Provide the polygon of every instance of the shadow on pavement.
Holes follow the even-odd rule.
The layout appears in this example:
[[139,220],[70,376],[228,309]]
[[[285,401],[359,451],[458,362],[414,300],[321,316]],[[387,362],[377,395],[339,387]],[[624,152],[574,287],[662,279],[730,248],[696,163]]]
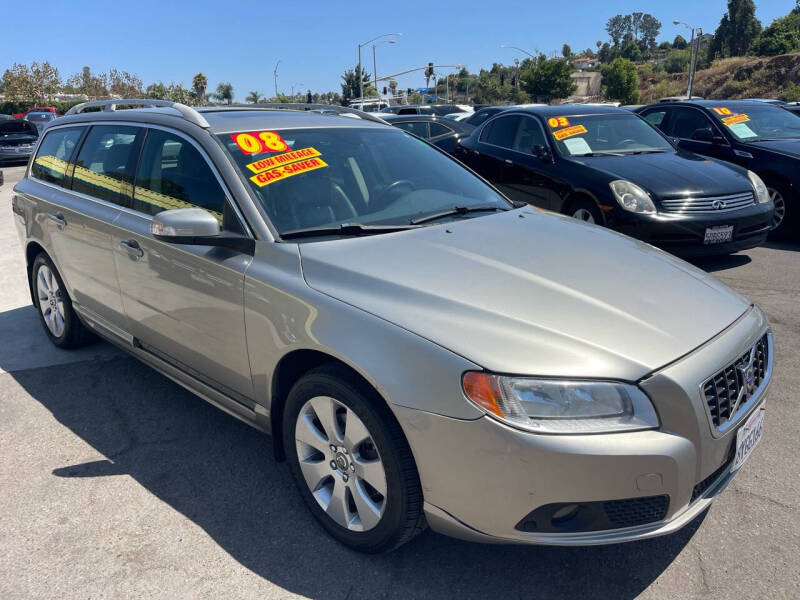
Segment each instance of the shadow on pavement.
[[127,474],[162,501],[204,529],[216,543],[250,571],[291,592],[314,598],[451,597],[634,598],[668,567],[699,527],[704,515],[675,535],[631,544],[585,548],[557,548],[477,545],[446,538],[428,531],[395,552],[384,556],[364,556],[345,549],[327,536],[304,507],[285,465],[274,462],[269,438],[233,419],[130,357],[83,363],[14,372],[11,376],[64,425],[108,459],[55,468],[53,476],[75,478]]
[[731,254],[727,255],[689,258],[688,260],[694,265],[708,272],[713,272],[736,268],[742,266],[751,262],[751,258],[747,255],[743,254]]

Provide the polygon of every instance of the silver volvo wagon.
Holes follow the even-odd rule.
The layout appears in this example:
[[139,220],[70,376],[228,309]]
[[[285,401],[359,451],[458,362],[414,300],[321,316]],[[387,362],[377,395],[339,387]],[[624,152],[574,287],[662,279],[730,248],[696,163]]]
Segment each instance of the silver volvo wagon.
[[15,188],[12,207],[26,258],[32,299],[51,342],[62,348],[78,347],[97,335],[112,342],[224,411],[273,436],[276,454],[287,461],[305,503],[326,530],[345,545],[370,553],[393,549],[424,528],[474,541],[574,545],[638,540],[673,532],[704,511],[748,458],[762,435],[766,394],[773,366],[773,342],[766,316],[757,306],[705,273],[661,251],[607,229],[512,204],[481,178],[423,141],[367,115],[355,118],[300,111],[234,108],[194,109],[166,102],[128,100],[94,103],[101,111],[76,110],[45,128],[23,180]]

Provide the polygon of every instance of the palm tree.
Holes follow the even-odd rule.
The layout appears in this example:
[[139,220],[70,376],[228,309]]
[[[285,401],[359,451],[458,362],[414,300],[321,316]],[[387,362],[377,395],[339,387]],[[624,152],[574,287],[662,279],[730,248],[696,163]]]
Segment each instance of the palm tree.
[[215,99],[219,101],[223,102],[227,104],[232,104],[234,95],[233,88],[232,84],[228,82],[222,82],[224,83],[219,83],[214,94]]
[[245,101],[249,103],[258,103],[260,98],[260,93],[256,91],[252,91],[246,96]]
[[199,103],[205,102],[205,95],[207,84],[207,79],[205,75],[200,72],[194,75],[192,82],[192,87],[196,97]]

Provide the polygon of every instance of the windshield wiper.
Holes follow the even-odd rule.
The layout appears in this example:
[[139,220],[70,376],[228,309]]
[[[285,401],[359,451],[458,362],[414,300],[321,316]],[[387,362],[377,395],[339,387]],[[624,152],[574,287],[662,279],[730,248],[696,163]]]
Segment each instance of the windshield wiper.
[[283,239],[288,239],[329,235],[350,236],[361,236],[395,232],[415,228],[408,225],[366,225],[359,223],[343,223],[339,225],[313,227],[297,229],[284,232],[279,235]]
[[629,155],[649,154],[654,153],[662,153],[667,152],[667,150],[659,149],[651,149],[649,150],[642,150],[627,152],[624,154]]
[[465,206],[455,206],[451,209],[416,218],[410,221],[411,226],[455,215],[464,215],[473,212],[498,211],[506,211],[511,209],[493,204],[485,204],[487,205]]
[[580,157],[587,157],[608,156],[622,156],[626,155],[621,153],[615,152],[591,152],[587,153],[572,155],[573,158]]

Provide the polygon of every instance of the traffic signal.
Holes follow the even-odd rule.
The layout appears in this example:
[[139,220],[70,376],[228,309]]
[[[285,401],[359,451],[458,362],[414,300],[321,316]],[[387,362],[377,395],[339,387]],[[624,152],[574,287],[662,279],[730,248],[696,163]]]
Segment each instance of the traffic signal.
[[383,88],[383,93],[385,96],[388,92],[388,89],[385,85]]

